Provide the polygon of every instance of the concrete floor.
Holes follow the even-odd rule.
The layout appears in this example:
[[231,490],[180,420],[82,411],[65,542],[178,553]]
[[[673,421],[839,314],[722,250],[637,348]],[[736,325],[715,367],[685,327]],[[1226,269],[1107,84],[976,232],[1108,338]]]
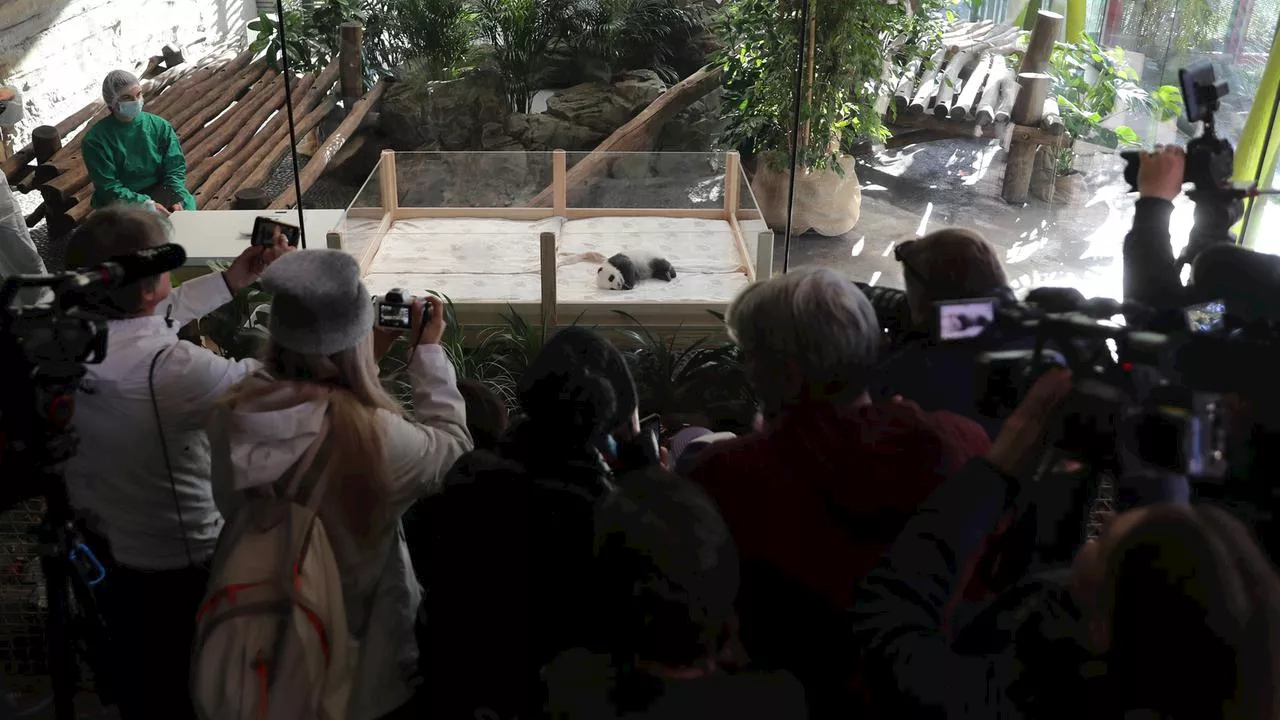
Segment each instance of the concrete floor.
[[[851,278],[875,285],[902,286],[901,271],[891,253],[895,243],[951,225],[977,230],[1000,251],[1014,289],[1021,294],[1038,286],[1072,286],[1088,297],[1117,297],[1122,293],[1121,252],[1124,237],[1130,227],[1134,200],[1122,178],[1123,162],[1108,151],[1088,152],[1077,159],[1076,166],[1084,175],[1089,190],[1084,199],[1070,205],[1051,205],[1035,199],[1022,206],[1011,206],[999,198],[1005,155],[995,141],[962,139],[921,144],[878,154],[860,162],[857,170],[862,187],[862,208],[858,226],[841,237],[825,237],[809,234],[791,238],[789,268],[817,263],[848,274]],[[1180,197],[1173,220],[1175,250],[1181,248],[1191,224],[1191,203]],[[779,233],[775,255],[775,271],[783,269],[784,241]]]

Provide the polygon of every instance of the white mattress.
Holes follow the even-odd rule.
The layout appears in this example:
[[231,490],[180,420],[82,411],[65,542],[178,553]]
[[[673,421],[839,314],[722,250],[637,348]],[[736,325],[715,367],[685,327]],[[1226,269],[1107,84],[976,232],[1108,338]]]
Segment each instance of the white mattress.
[[[747,283],[741,255],[726,221],[678,218],[639,218],[617,217],[565,221],[559,218],[537,221],[519,221],[458,218],[397,221],[383,239],[365,282],[371,292],[379,295],[396,286],[418,294],[428,289],[447,296],[457,303],[500,303],[539,302],[541,295],[539,235],[543,232],[557,232],[559,266],[556,295],[559,303],[594,303],[620,305],[647,303],[689,303],[728,304]],[[608,255],[639,250],[668,258],[678,274],[672,282],[646,281],[631,291],[600,290],[595,284],[597,264],[575,259],[588,251]]]

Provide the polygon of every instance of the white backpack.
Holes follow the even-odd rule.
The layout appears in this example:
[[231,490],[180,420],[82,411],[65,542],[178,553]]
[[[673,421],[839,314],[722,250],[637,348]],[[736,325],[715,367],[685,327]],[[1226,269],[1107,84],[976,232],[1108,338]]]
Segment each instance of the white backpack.
[[[215,558],[208,590],[198,612],[192,664],[192,699],[201,720],[344,720],[359,650],[348,629],[339,568],[318,511],[331,473],[323,470],[302,505],[298,500],[299,488],[328,432],[327,418],[319,435],[297,464],[284,492],[253,496],[224,527]],[[285,482],[283,478],[273,486],[278,491]]]

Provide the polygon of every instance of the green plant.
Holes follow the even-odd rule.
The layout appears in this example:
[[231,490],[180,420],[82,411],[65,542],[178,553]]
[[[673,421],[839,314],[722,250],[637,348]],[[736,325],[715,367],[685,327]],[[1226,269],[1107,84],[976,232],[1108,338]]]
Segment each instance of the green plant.
[[[1057,43],[1051,55],[1048,73],[1051,77],[1051,93],[1056,97],[1063,122],[1072,138],[1111,148],[1140,145],[1143,141],[1134,129],[1126,125],[1110,128],[1104,127],[1103,123],[1118,112],[1148,112],[1163,121],[1176,116],[1182,108],[1182,96],[1178,87],[1167,85],[1150,92],[1141,87],[1137,73],[1126,63],[1124,50],[1117,48],[1104,50],[1086,36],[1081,42],[1075,44]],[[1074,160],[1074,151],[1068,147],[1051,151],[1059,174],[1070,173]]]
[[572,28],[572,6],[569,0],[474,0],[475,21],[481,37],[490,45],[492,56],[505,80],[510,109],[514,112],[528,113],[537,85],[538,79],[549,58],[550,51]]
[[429,74],[434,79],[447,79],[457,67],[470,63],[476,32],[474,13],[467,0],[365,0],[365,10],[367,15],[365,35],[366,63],[380,70],[389,70],[410,64],[416,73]]
[[[266,328],[270,312],[271,295],[262,289],[257,282],[233,296],[231,301],[201,319],[199,325],[201,333],[212,342],[223,356],[239,360],[259,356],[268,337]],[[230,263],[216,262],[209,265],[214,272],[223,272]]]
[[686,43],[704,26],[700,11],[683,0],[581,0],[572,14],[576,30],[570,34],[569,44],[580,58],[600,60],[607,69],[607,76],[625,69],[651,68],[668,82],[679,81],[678,73],[670,63],[679,44]]
[[[746,152],[760,154],[777,170],[787,166],[793,141],[798,143],[798,163],[806,169],[837,169],[841,146],[854,139],[881,139],[889,135],[875,106],[889,46],[899,33],[911,33],[915,19],[905,13],[904,3],[891,4],[880,0],[810,0],[815,32],[812,44],[800,45],[801,4],[786,0],[732,0],[713,29],[724,46],[719,60],[725,71],[725,91],[722,112],[727,127],[721,140]],[[797,61],[802,55],[806,74],[800,108],[800,127],[793,127]]]
[[[284,28],[288,45],[290,69],[296,72],[308,72],[322,69],[339,53],[339,28],[343,23],[353,21],[364,22],[368,15],[361,0],[287,0],[284,5]],[[273,67],[280,69],[279,16],[263,13],[248,24],[249,30],[258,34],[249,47],[256,56],[265,57]]]
[[1178,52],[1190,50],[1211,50],[1213,44],[1225,37],[1233,3],[1216,0],[1133,0],[1122,5],[1121,31],[1134,39],[1138,50],[1149,56],[1163,57],[1171,50]]
[[703,337],[684,344],[679,330],[667,337],[659,337],[626,311],[616,310],[618,314],[635,325],[620,332],[626,341],[621,346],[635,380],[643,412],[663,415],[690,414],[702,411],[711,403],[750,400],[752,396],[740,360],[737,348],[729,341]]

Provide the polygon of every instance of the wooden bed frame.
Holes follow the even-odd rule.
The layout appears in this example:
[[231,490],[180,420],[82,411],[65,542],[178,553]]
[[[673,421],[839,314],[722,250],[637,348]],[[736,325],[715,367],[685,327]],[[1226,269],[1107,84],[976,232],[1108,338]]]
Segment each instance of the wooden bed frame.
[[[384,151],[369,181],[376,175],[381,197],[381,208],[349,208],[345,217],[380,221],[379,226],[358,256],[363,276],[367,276],[385,235],[396,221],[429,218],[480,218],[532,221],[562,216],[568,220],[609,217],[659,217],[722,220],[728,223],[749,282],[772,275],[773,235],[768,229],[758,234],[753,244],[747,241],[740,223],[763,218],[757,209],[742,209],[743,177],[738,152],[725,153],[725,189],[723,206],[713,209],[617,208],[572,208],[567,206],[568,189],[565,151],[555,149],[553,156],[552,207],[471,208],[467,207],[401,207],[398,203],[395,151]],[[652,330],[690,329],[722,331],[723,325],[713,313],[724,313],[729,301],[688,303],[626,302],[611,305],[599,302],[557,302],[557,239],[555,233],[543,232],[540,238],[540,262],[541,300],[536,302],[469,302],[464,299],[451,298],[460,322],[468,325],[485,326],[501,324],[502,316],[513,311],[527,321],[550,328],[563,324],[584,324],[606,328],[623,328],[633,324],[615,310],[626,312]],[[349,249],[342,232],[329,233],[328,244],[330,248]]]

